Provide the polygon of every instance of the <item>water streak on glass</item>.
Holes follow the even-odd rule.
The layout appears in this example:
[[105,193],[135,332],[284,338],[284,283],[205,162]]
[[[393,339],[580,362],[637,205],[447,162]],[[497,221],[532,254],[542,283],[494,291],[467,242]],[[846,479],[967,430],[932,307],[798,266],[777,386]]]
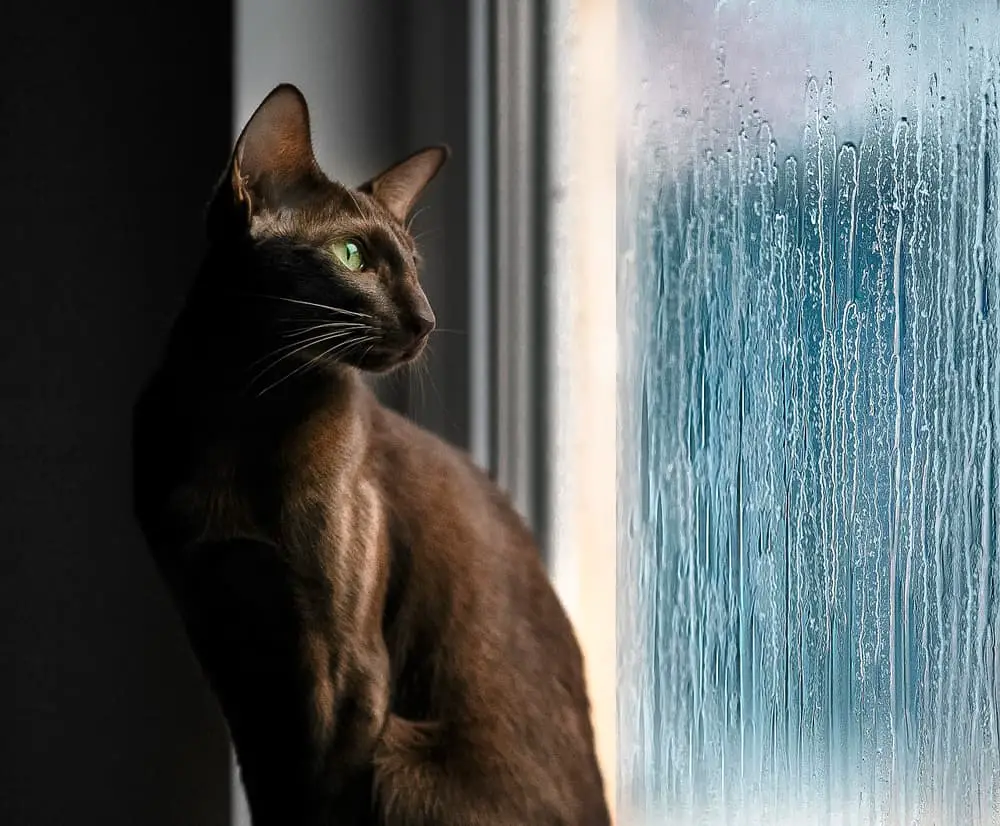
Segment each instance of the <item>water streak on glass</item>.
[[626,0],[624,18],[619,304],[621,348],[619,418],[619,782],[623,822],[725,824],[930,824],[965,826],[1000,823],[1000,267],[1000,169],[1000,12],[995,2],[820,0]]

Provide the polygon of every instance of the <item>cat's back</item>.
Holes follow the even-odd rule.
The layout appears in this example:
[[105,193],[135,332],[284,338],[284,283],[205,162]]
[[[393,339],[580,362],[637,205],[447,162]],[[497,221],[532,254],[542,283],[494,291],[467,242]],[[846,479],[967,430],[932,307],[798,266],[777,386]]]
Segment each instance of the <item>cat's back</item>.
[[[494,639],[512,638],[523,631],[517,643],[526,649],[521,654],[538,653],[538,665],[547,671],[566,671],[583,686],[579,652],[573,630],[550,582],[535,537],[504,492],[465,453],[398,414],[380,407],[372,422],[370,457],[397,546],[406,546],[412,575],[433,579],[436,592],[451,599],[453,609],[462,616],[463,628],[474,629],[487,617]],[[528,652],[531,642],[537,643],[536,652]],[[533,657],[521,660],[528,668]]]
[[[372,421],[370,457],[377,481],[395,518],[397,528],[405,532],[408,540],[417,545],[434,545],[440,555],[457,569],[474,564],[492,568],[495,574],[505,567],[530,578],[545,577],[538,548],[530,530],[512,505],[508,496],[462,451],[404,417],[385,408],[379,408]],[[491,559],[478,559],[487,547],[492,549]]]
[[[567,810],[579,805],[587,814],[564,822],[607,823],[593,741],[582,656],[568,618],[550,582],[534,537],[507,497],[464,453],[394,413],[383,410],[372,425],[372,446],[386,500],[392,512],[397,558],[406,568],[410,587],[396,621],[404,630],[390,629],[390,646],[398,642],[394,634],[415,645],[414,660],[433,663],[437,695],[420,698],[429,706],[401,709],[402,715],[450,720],[466,742],[451,745],[452,755],[467,751],[469,764],[490,765],[494,757],[519,764],[522,781],[536,788],[527,797],[553,794],[564,799]],[[396,661],[406,661],[410,652],[400,651]]]

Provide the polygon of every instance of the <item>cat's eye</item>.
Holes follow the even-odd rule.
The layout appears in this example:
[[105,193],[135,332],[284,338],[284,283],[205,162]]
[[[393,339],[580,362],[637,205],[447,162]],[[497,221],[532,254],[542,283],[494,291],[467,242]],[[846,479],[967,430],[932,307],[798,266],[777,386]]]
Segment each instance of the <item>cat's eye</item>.
[[331,250],[338,260],[351,271],[359,271],[364,268],[365,264],[360,247],[356,242],[353,241],[335,242],[331,247]]

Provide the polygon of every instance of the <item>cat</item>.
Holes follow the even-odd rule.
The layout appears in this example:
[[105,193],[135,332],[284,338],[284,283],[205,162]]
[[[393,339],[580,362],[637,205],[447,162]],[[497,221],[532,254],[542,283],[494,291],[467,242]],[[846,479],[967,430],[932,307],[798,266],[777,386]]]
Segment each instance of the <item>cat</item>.
[[465,454],[380,404],[361,374],[393,371],[419,357],[436,322],[417,278],[419,256],[406,223],[415,202],[449,157],[443,145],[421,149],[355,190],[328,179],[314,160],[307,103],[298,88],[282,83],[267,96],[246,124],[207,211],[207,252],[170,336],[164,357],[135,404],[133,421],[134,509],[141,529],[182,616],[190,642],[226,717],[255,826],[315,824],[399,824],[403,826],[606,826],[611,822],[595,752],[582,658],[572,627],[546,575],[531,533],[500,490]]

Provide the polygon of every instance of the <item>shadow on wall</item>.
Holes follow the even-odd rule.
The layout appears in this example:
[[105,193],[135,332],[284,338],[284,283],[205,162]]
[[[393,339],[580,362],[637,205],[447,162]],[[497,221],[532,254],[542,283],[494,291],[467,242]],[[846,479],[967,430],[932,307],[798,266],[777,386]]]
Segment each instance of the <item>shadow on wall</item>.
[[155,359],[200,255],[201,206],[228,154],[231,123],[231,14],[228,3],[73,5],[14,4],[7,9],[0,46],[2,116],[4,296],[0,306],[2,377],[0,388],[0,517],[4,546],[0,559],[0,656],[6,677],[0,683],[0,822],[14,826],[76,823],[221,826],[228,822],[228,751],[224,728],[130,514],[130,431],[131,401]]

